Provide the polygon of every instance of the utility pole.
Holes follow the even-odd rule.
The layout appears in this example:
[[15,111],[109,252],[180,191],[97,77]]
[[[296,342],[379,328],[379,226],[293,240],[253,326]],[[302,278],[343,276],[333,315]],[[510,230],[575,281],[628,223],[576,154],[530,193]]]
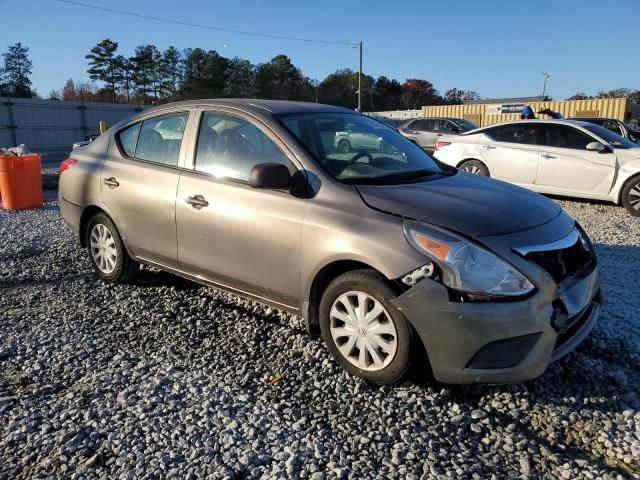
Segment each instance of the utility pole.
[[547,72],[543,72],[544,79],[542,95],[544,98],[546,94],[546,89],[547,79],[550,78],[551,75]]
[[359,64],[358,87],[358,100],[357,111],[360,112],[362,111],[362,91],[361,93],[362,87],[362,53],[363,43],[362,41],[357,44],[353,45],[352,49],[353,48],[357,48],[359,52]]

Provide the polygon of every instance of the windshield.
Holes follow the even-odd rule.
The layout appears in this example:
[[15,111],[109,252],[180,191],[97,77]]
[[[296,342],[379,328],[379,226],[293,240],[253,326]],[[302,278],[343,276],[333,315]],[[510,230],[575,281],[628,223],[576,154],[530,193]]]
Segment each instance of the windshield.
[[464,119],[458,119],[454,120],[451,120],[463,130],[461,131],[467,131],[478,128],[476,125],[469,121]]
[[442,168],[424,151],[391,128],[380,122],[360,114],[340,113],[305,113],[277,115],[278,120],[294,135],[334,178],[346,183],[390,184],[417,180],[432,176],[453,173]]
[[584,127],[584,128],[598,136],[604,140],[612,146],[617,149],[621,149],[638,148],[638,145],[623,137],[605,128],[598,125],[589,125]]

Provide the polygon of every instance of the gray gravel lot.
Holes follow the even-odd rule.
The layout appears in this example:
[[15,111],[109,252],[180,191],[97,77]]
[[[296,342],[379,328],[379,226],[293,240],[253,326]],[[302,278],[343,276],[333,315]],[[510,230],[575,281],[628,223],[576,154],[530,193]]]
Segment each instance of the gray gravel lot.
[[[597,245],[606,304],[594,333],[575,352],[548,369],[540,379],[512,386],[454,387],[431,383],[419,374],[401,386],[378,388],[346,375],[329,356],[320,339],[307,337],[300,319],[160,272],[148,270],[132,285],[112,285],[97,281],[79,244],[61,219],[51,191],[44,209],[17,212],[0,211],[0,478],[316,478],[640,478],[640,219],[629,216],[622,208],[606,204],[560,200],[561,205],[579,220]],[[269,381],[279,372],[283,379],[272,385]]]

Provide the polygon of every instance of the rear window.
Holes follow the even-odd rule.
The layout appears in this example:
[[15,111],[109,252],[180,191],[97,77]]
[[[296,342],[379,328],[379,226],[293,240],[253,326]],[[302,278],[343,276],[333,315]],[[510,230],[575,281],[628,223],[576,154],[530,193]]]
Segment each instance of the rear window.
[[135,158],[168,165],[177,166],[179,153],[183,136],[189,113],[182,112],[152,118],[136,124],[125,129],[118,133],[119,142],[125,154]]
[[133,157],[135,154],[135,150],[141,125],[141,122],[136,124],[124,130],[119,133],[120,144],[127,155]]

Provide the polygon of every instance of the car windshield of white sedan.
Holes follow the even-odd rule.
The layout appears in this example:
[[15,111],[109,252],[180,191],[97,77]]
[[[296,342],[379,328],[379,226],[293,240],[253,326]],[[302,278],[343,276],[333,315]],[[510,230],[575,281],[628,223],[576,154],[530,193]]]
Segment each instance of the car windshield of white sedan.
[[603,127],[596,125],[589,125],[584,127],[588,130],[604,140],[616,149],[620,149],[639,148],[639,145],[634,143],[627,139]]
[[278,119],[307,149],[324,167],[335,178],[346,183],[388,184],[422,180],[428,177],[440,176],[453,173],[440,167],[427,153],[385,124],[360,114],[338,113],[279,114]]

